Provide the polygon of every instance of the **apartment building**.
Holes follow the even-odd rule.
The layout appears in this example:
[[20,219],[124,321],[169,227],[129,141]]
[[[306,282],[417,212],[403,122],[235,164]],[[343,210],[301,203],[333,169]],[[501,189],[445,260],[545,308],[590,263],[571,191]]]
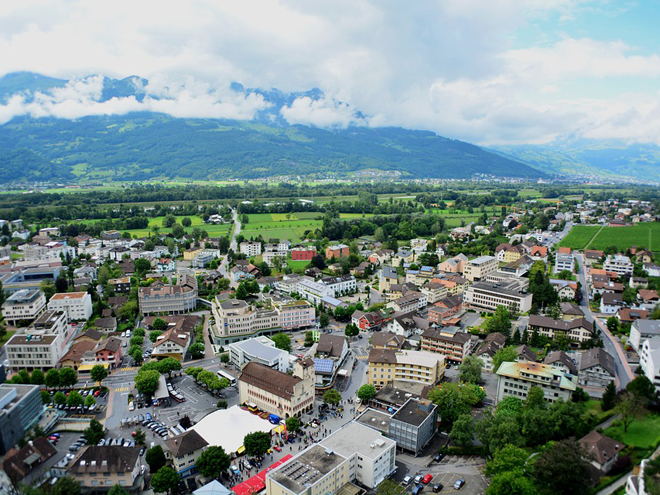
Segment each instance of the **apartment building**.
[[240,243],[239,247],[240,253],[244,254],[248,257],[257,256],[262,254],[262,247],[260,242],[245,241]]
[[338,259],[342,257],[348,257],[350,254],[350,249],[348,245],[342,244],[339,244],[326,247],[325,254],[326,259],[330,260],[332,258]]
[[226,345],[248,334],[255,334],[268,329],[274,329],[279,327],[279,314],[274,310],[254,309],[244,301],[235,299],[224,301],[220,301],[217,296],[212,307],[212,311],[215,319],[215,323],[212,328],[215,343],[219,345]]
[[292,376],[256,362],[251,362],[245,365],[238,380],[239,398],[240,403],[254,404],[261,410],[286,418],[293,416],[299,416],[314,409],[315,385],[314,362],[310,359],[296,361]]
[[632,323],[628,342],[638,353],[642,345],[646,339],[660,339],[660,321],[643,319],[637,319]]
[[165,452],[166,458],[171,460],[172,466],[179,476],[183,477],[198,473],[195,464],[198,458],[208,445],[207,441],[192,428],[182,434],[170,438],[164,441],[166,447]]
[[107,283],[112,287],[113,293],[120,294],[129,293],[131,289],[131,284],[130,277],[121,277],[123,278],[111,279]]
[[0,384],[0,455],[4,455],[11,448],[39,421],[44,410],[41,398],[39,385]]
[[521,245],[514,246],[508,243],[502,243],[497,246],[495,252],[497,261],[505,263],[510,263],[515,261],[522,256],[525,252],[524,247]]
[[498,268],[498,259],[492,256],[481,256],[469,261],[464,266],[463,275],[468,281],[475,282],[485,280],[487,276],[496,272]]
[[428,317],[429,323],[433,323],[437,325],[441,325],[443,321],[450,318],[462,310],[463,301],[461,295],[456,295],[454,296],[446,297],[437,302],[432,306],[429,307],[428,312]]
[[228,346],[230,363],[241,369],[248,363],[255,362],[284,373],[288,372],[289,366],[289,353],[275,347],[275,343],[270,339],[263,336],[232,343]]
[[41,291],[34,289],[24,289],[13,293],[8,297],[2,305],[2,314],[7,323],[15,326],[21,321],[29,321],[33,320],[46,309],[46,301],[45,296]]
[[469,354],[471,347],[471,339],[469,334],[461,331],[456,327],[446,327],[436,328],[430,327],[421,334],[421,350],[443,355],[447,362],[456,363],[461,363],[465,357]]
[[311,326],[316,324],[316,313],[315,309],[309,302],[299,300],[280,304],[275,306],[275,310],[279,317],[279,326],[284,330],[294,330]]
[[555,259],[555,263],[552,271],[556,274],[566,270],[574,273],[575,263],[575,259],[573,254],[567,253],[558,253]]
[[410,291],[403,296],[395,300],[388,303],[387,307],[392,309],[396,312],[406,313],[423,309],[427,307],[427,295],[421,292]]
[[26,330],[14,334],[5,345],[10,368],[18,370],[23,369],[32,370],[36,369],[47,370],[56,366],[67,350],[74,330],[68,323],[67,314],[62,311],[45,310]]
[[53,295],[48,303],[48,309],[55,311],[62,311],[66,312],[69,321],[85,321],[89,319],[93,312],[91,295],[86,292],[73,292],[69,293],[58,293]]
[[660,392],[660,339],[654,338],[656,339],[648,339],[643,342],[639,351],[640,361],[640,366],[645,375],[655,386],[656,390]]
[[198,290],[197,281],[194,276],[182,275],[177,285],[154,285],[150,287],[139,288],[138,296],[140,311],[143,315],[162,313],[169,314],[179,314],[194,310],[197,304]]
[[317,443],[311,445],[275,469],[266,473],[266,495],[323,495],[340,493],[342,487],[350,488],[352,493],[356,483],[369,489],[374,489],[395,471],[396,442],[382,435],[380,431],[353,420]]
[[578,347],[578,344],[591,340],[594,336],[594,330],[593,323],[583,318],[565,321],[561,320],[555,320],[549,317],[538,315],[530,315],[528,325],[529,333],[536,331],[540,334],[554,340],[557,336],[562,335],[574,342],[574,347]]
[[296,247],[291,250],[292,261],[311,261],[314,256],[316,256],[317,252],[315,248],[308,248]]
[[369,355],[368,383],[379,389],[395,381],[400,381],[433,385],[439,382],[444,375],[445,367],[445,356],[424,351],[398,350],[387,348],[372,348]]
[[437,405],[428,400],[422,399],[417,399],[410,397],[390,418],[387,436],[391,439],[395,441],[398,447],[411,451],[416,457],[422,450],[432,439],[436,432],[437,428],[438,416]]
[[497,283],[479,282],[469,287],[464,293],[464,303],[467,307],[478,310],[482,310],[495,311],[500,305],[517,313],[524,313],[530,311],[532,304],[532,294],[521,288],[517,281]]
[[398,277],[396,269],[390,266],[382,266],[378,273],[379,283],[379,291],[382,293],[390,290],[393,284],[398,284]]
[[136,493],[142,490],[144,486],[144,475],[141,469],[140,454],[140,447],[106,446],[85,446],[72,463],[66,473],[80,484],[82,493],[93,493],[106,492],[115,485],[119,485],[130,493]]
[[632,276],[634,267],[630,259],[626,256],[618,254],[614,255],[608,255],[603,265],[603,269],[606,271],[610,271],[615,273],[619,276]]
[[357,287],[357,283],[355,277],[352,275],[348,274],[335,277],[330,276],[322,278],[319,282],[332,290],[329,295],[333,297],[338,297],[355,292]]
[[316,305],[320,304],[325,297],[334,297],[334,289],[328,285],[318,282],[316,282],[308,278],[303,279],[298,281],[296,285],[297,292],[302,298],[306,299]]
[[428,304],[434,304],[438,302],[447,297],[448,293],[447,287],[437,282],[430,282],[420,288],[420,292],[426,295]]
[[276,250],[274,251],[267,251],[262,254],[262,259],[267,265],[271,267],[275,266],[275,259],[281,260],[283,264],[285,264],[288,256],[288,251],[280,251]]
[[549,402],[553,402],[558,399],[569,401],[577,386],[577,376],[567,375],[562,371],[550,365],[530,362],[504,362],[497,371],[498,379],[497,402],[508,396],[513,396],[525,400],[529,390],[533,386],[538,386],[543,390],[545,399]]

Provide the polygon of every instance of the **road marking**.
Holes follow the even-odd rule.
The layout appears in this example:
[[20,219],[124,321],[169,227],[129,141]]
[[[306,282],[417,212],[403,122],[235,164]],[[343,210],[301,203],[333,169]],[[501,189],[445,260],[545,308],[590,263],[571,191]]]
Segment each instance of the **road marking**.
[[115,388],[114,391],[117,392],[123,392],[130,391],[131,386],[125,386],[123,387]]
[[124,368],[120,368],[119,371],[125,371],[123,372],[133,371],[139,368],[135,367],[122,367]]

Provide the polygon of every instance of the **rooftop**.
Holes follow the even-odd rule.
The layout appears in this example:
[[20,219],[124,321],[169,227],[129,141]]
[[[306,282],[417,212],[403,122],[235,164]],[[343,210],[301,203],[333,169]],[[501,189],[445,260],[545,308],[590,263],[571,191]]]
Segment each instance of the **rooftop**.
[[270,361],[277,359],[283,354],[287,355],[286,351],[276,348],[273,342],[272,346],[264,343],[257,338],[251,338],[246,340],[230,344],[230,347],[238,348],[249,355],[258,357],[265,360]]
[[77,299],[81,299],[85,297],[89,293],[85,292],[71,292],[67,293],[59,293],[55,294],[51,297],[51,301],[54,300],[62,300]]
[[577,387],[576,383],[573,379],[568,377],[561,371],[546,364],[531,362],[503,362],[496,372],[498,376],[505,376],[543,383],[552,383],[557,384],[562,389],[574,391]]
[[288,490],[294,493],[300,493],[306,490],[312,484],[316,482],[329,473],[346,460],[343,456],[334,452],[329,452],[319,444],[311,446],[277,469],[267,474],[269,478],[283,486]]
[[437,406],[428,400],[423,399],[417,400],[410,398],[397,412],[392,415],[392,420],[395,420],[418,427],[424,422]]
[[348,457],[357,453],[362,456],[373,459],[377,458],[395,443],[393,440],[383,437],[380,432],[354,421],[344,425],[319,443],[326,449],[330,449],[342,456]]
[[357,422],[378,430],[387,434],[389,431],[389,426],[391,418],[390,414],[370,408],[368,408],[361,414],[356,419]]

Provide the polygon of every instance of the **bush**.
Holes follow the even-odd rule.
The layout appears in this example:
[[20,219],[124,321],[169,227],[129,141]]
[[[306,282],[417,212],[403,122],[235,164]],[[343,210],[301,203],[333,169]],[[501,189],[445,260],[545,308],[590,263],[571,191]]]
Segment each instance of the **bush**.
[[228,406],[228,404],[226,400],[225,400],[222,399],[217,402],[217,407],[221,409],[226,409]]

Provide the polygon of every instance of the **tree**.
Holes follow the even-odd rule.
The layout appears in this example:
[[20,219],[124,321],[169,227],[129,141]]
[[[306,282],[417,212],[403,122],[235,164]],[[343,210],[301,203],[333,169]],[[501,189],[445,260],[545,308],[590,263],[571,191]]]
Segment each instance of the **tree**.
[[83,436],[89,445],[97,445],[101,439],[105,437],[105,429],[99,421],[92,419],[88,428],[83,431]]
[[615,411],[620,414],[621,418],[620,420],[624,427],[624,433],[627,433],[628,428],[634,421],[636,419],[644,413],[644,407],[642,404],[633,393],[626,391],[619,396]]
[[531,480],[525,477],[522,471],[510,471],[499,474],[492,479],[491,483],[486,491],[486,495],[535,495],[537,492]]
[[503,306],[501,305],[497,307],[495,312],[488,320],[486,324],[486,331],[489,333],[501,333],[508,337],[510,335],[511,327],[511,313]]
[[449,437],[450,436],[451,442],[457,445],[466,447],[472,445],[474,433],[474,420],[471,414],[463,414],[454,421]]
[[576,440],[563,440],[552,445],[541,453],[535,460],[533,467],[533,476],[541,493],[557,495],[579,495],[589,493],[590,485],[590,464],[585,460],[586,454]]
[[327,313],[321,313],[320,317],[319,318],[319,323],[321,328],[326,328],[329,324],[330,321],[329,316]]
[[45,383],[45,377],[44,372],[38,369],[34,369],[30,377],[30,383],[34,385],[41,385]]
[[521,448],[511,445],[506,445],[493,455],[492,459],[487,461],[485,474],[490,477],[510,471],[518,471],[522,472],[529,456],[528,452]]
[[463,361],[459,367],[459,381],[466,383],[480,384],[482,381],[482,375],[483,361],[475,356],[467,356]]
[[182,368],[181,362],[176,359],[172,357],[168,357],[158,362],[158,371],[162,374],[168,374],[169,378],[173,377],[172,376],[172,372],[181,370]]
[[520,421],[522,428],[522,434],[525,439],[526,445],[540,445],[544,444],[553,437],[554,430],[549,411],[541,408],[526,408],[523,412]]
[[520,431],[518,423],[515,419],[511,417],[486,413],[481,421],[476,426],[476,436],[481,441],[489,455],[491,456],[506,445],[510,444],[515,446],[522,447],[525,443]]
[[101,386],[103,381],[108,375],[108,370],[102,365],[98,364],[93,366],[90,372],[90,377]]
[[163,466],[151,477],[151,486],[155,493],[174,493],[178,486],[180,479],[176,471],[172,468],[168,466]]
[[204,344],[200,342],[197,342],[190,346],[189,351],[190,355],[193,360],[195,360],[203,358],[205,354],[204,355],[205,351]]
[[119,485],[115,485],[108,491],[108,495],[129,495],[129,492],[121,486]]
[[363,384],[358,390],[357,395],[359,399],[363,402],[368,402],[376,396],[376,390],[374,386],[370,384]]
[[496,372],[499,368],[500,365],[504,362],[513,362],[517,361],[518,355],[517,351],[515,346],[508,346],[497,350],[493,358],[493,372]]
[[59,370],[59,385],[65,387],[72,387],[77,383],[78,379],[77,372],[73,369],[69,367],[64,367]]
[[356,336],[360,333],[359,328],[355,325],[351,323],[350,323],[346,325],[345,330],[345,334],[347,337],[351,337]]
[[136,364],[141,364],[144,360],[143,352],[141,347],[139,346],[132,346],[129,350],[128,355],[134,360]]
[[229,363],[230,358],[228,353],[224,353],[220,355],[220,359],[221,363],[225,364]]
[[197,469],[205,478],[216,479],[220,476],[222,472],[228,469],[230,465],[230,457],[225,452],[223,448],[219,446],[210,446],[200,454],[195,464]]
[[158,318],[155,318],[151,326],[154,330],[158,330],[163,331],[168,328],[168,323],[160,317],[156,317]]
[[121,307],[119,316],[123,320],[130,321],[134,320],[138,313],[138,305],[137,301],[133,300],[129,300]]
[[235,292],[235,295],[236,299],[244,300],[248,298],[249,296],[247,289],[243,283],[240,283]]
[[67,406],[72,407],[76,407],[84,405],[84,399],[81,395],[77,390],[72,390],[67,397],[67,403],[66,401]]
[[616,404],[617,394],[616,385],[615,387],[614,381],[610,381],[606,387],[602,397],[601,407],[603,411],[608,411],[614,408]]
[[135,435],[133,435],[133,438],[137,445],[146,445],[146,435],[144,431],[138,428],[135,432]]
[[50,491],[50,495],[81,495],[81,488],[79,482],[69,476],[65,476],[60,478],[59,478]]
[[377,495],[404,495],[405,491],[404,487],[400,484],[391,479],[386,479],[380,484],[379,484],[376,490]]
[[294,433],[299,430],[300,426],[300,421],[298,418],[294,417],[290,417],[285,420],[285,423],[287,431],[287,432],[291,432]]
[[145,459],[150,468],[150,472],[154,473],[161,469],[166,463],[166,458],[163,450],[161,446],[157,444],[152,447],[146,451]]
[[247,434],[244,438],[244,443],[245,451],[248,456],[260,456],[266,453],[271,445],[270,433],[258,431]]
[[280,332],[271,337],[271,339],[275,344],[276,348],[290,352],[292,347],[291,344],[291,338],[285,334]]
[[63,392],[59,391],[53,396],[53,400],[56,405],[60,405],[65,404],[67,399],[66,395]]
[[329,389],[324,393],[323,398],[323,402],[326,404],[334,405],[334,406],[338,405],[341,400],[341,396],[339,392],[337,390],[333,389]]
[[634,395],[635,398],[644,408],[656,401],[657,396],[656,388],[646,375],[639,375],[626,385],[626,391]]
[[438,413],[443,423],[449,426],[460,416],[470,412],[470,406],[466,401],[459,388],[458,384],[453,382],[445,382],[441,387],[431,390],[428,398],[438,406]]
[[135,378],[135,386],[139,392],[150,396],[154,393],[158,386],[159,380],[159,375],[158,371],[152,370],[138,372]]
[[84,404],[86,407],[90,407],[95,404],[96,404],[96,401],[94,397],[91,394],[86,397],[85,396],[85,400]]
[[190,227],[192,224],[192,222],[190,218],[188,217],[184,217],[181,222],[181,225],[184,227]]
[[544,393],[542,388],[538,386],[533,386],[528,390],[527,397],[524,402],[525,408],[529,409],[538,408],[545,409],[547,404],[544,397]]
[[45,280],[40,283],[40,288],[39,286],[40,291],[44,293],[45,297],[48,302],[52,296],[56,293],[56,288],[52,280]]
[[45,390],[41,390],[41,395],[42,403],[45,404],[49,404],[51,403],[53,399],[50,394],[50,393]]
[[520,398],[512,396],[505,396],[498,404],[496,410],[496,414],[499,416],[503,416],[515,418],[519,418],[522,414],[523,410],[523,404]]
[[149,332],[149,340],[154,344],[163,333],[161,330],[153,330]]
[[67,292],[68,288],[68,283],[67,279],[62,276],[59,276],[55,281],[55,288],[57,293],[63,293]]
[[614,316],[612,316],[607,319],[607,327],[610,332],[614,334],[618,332],[619,328],[619,323],[618,319]]

